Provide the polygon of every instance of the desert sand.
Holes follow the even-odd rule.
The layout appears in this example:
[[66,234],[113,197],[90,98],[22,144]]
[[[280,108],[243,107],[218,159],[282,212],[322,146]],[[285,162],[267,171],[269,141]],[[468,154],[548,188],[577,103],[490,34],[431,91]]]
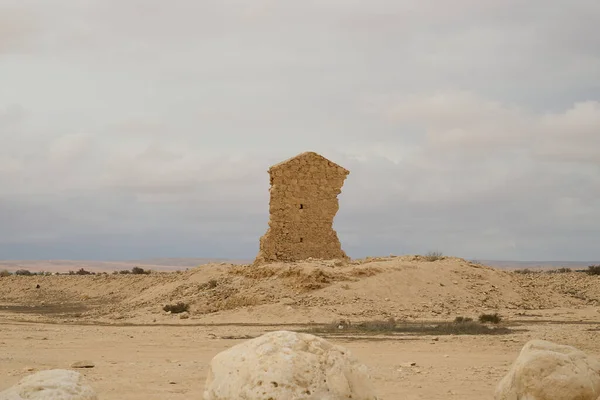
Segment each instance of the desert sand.
[[[103,399],[201,399],[208,365],[212,357],[235,344],[269,331],[284,329],[304,331],[320,329],[318,335],[346,347],[368,366],[382,399],[492,399],[495,387],[527,341],[536,338],[574,346],[593,356],[600,356],[600,277],[579,272],[522,274],[493,268],[450,257],[430,262],[419,256],[404,256],[345,261],[317,261],[257,266],[225,264],[209,264],[181,272],[157,272],[147,275],[29,276],[0,277],[0,392],[33,371],[55,368],[70,368],[73,363],[81,361],[92,362],[93,368],[80,369]],[[476,319],[482,313],[498,313],[502,318],[499,326],[510,330],[501,334],[449,334],[445,332],[371,330],[363,331],[356,328],[362,322],[395,320],[397,324],[416,327],[451,321],[460,316]],[[189,313],[166,313],[162,306],[179,302],[189,304]]]

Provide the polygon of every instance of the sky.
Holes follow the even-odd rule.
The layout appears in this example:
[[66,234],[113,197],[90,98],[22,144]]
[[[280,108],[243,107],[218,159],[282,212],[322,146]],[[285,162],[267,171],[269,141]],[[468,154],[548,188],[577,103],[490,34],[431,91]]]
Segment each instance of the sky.
[[600,2],[596,0],[452,0],[302,0],[174,0],[0,0],[0,259],[136,259],[148,257],[214,257],[252,259],[258,251],[258,239],[268,229],[269,166],[305,151],[316,151],[351,171],[339,196],[340,209],[333,223],[345,251],[352,257],[435,252],[472,259],[600,261],[600,34]]

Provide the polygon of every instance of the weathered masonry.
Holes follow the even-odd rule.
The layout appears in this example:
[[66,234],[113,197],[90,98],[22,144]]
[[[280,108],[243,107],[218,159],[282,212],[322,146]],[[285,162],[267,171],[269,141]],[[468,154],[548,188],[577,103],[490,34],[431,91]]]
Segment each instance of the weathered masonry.
[[254,263],[282,261],[298,261],[310,258],[325,259],[343,259],[347,257],[333,228],[333,220],[339,208],[338,196],[349,171],[314,152],[305,152],[273,166],[268,170],[270,177],[270,217],[268,230],[260,239],[260,250]]

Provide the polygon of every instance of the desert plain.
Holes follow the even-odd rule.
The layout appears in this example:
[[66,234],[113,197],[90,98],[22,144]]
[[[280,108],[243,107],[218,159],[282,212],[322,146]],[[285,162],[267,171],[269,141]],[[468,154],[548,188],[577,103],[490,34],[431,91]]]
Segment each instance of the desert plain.
[[[155,400],[202,399],[208,364],[216,354],[236,344],[273,330],[291,330],[313,333],[347,348],[368,367],[381,399],[492,399],[496,384],[505,375],[523,345],[531,339],[543,339],[576,347],[589,354],[600,358],[600,276],[567,270],[526,273],[499,269],[457,258],[443,256],[433,262],[422,256],[374,257],[349,261],[338,260],[259,265],[211,263],[184,271],[127,274],[0,276],[0,392],[34,371],[71,367],[79,361],[91,368],[79,368],[103,400]],[[166,312],[163,306],[184,303],[187,312]],[[478,323],[482,314],[502,317],[498,323]],[[457,317],[474,319],[465,325],[456,321]]]

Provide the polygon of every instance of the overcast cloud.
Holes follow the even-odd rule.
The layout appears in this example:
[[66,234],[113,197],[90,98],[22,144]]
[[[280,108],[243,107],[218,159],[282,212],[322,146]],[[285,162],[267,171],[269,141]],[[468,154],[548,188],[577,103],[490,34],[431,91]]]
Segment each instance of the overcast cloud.
[[600,260],[600,51],[600,2],[596,0],[489,0],[420,1],[388,0],[251,1],[231,0],[178,1],[140,0],[0,0],[0,259],[128,259],[159,256],[254,258],[268,219],[268,166],[306,150],[316,151],[349,169],[334,227],[350,257],[435,251],[468,258],[538,260]]

